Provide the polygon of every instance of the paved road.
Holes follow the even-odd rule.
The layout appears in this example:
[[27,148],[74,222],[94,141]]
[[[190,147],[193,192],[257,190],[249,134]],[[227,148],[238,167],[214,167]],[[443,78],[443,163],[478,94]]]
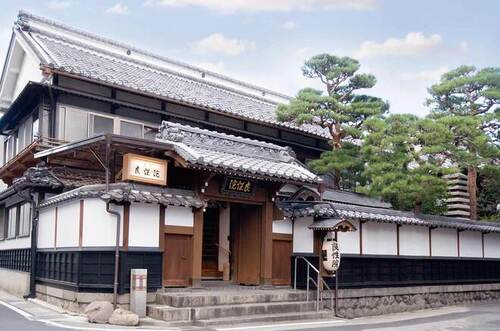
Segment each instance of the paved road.
[[0,331],[62,331],[67,330],[62,328],[54,327],[50,327],[41,322],[37,321],[33,321],[28,319],[20,314],[0,304]]
[[[204,330],[224,330],[253,331],[257,330],[268,331],[272,330],[287,331],[297,330],[326,331],[441,331],[500,331],[500,302],[480,304],[465,306],[456,306],[430,310],[354,319],[353,320],[319,321],[310,321],[294,323],[282,323],[270,325],[263,325],[224,327]],[[47,325],[42,322],[28,319],[19,313],[0,304],[0,331],[59,331],[70,330]],[[111,330],[111,325],[87,325],[83,328],[78,324],[80,330],[104,329]],[[197,330],[201,331],[201,328],[188,328]],[[170,330],[179,330],[179,328],[170,328]]]
[[264,325],[244,327],[236,326],[229,328],[216,328],[216,330],[233,331],[289,331],[293,330],[322,331],[429,331],[500,331],[500,302],[495,303],[490,303],[465,306],[457,306],[413,312],[353,319],[354,320],[341,320],[333,322],[321,321],[317,321],[303,322],[299,325],[283,323],[279,325]]
[[331,326],[321,326],[310,328],[307,330],[324,331],[328,330],[341,331],[359,331],[363,330],[378,331],[382,330],[387,331],[456,331],[460,330],[475,331],[500,331],[500,303],[493,303],[456,307],[450,307],[438,309],[391,315],[390,317],[386,316],[380,316],[353,320]]

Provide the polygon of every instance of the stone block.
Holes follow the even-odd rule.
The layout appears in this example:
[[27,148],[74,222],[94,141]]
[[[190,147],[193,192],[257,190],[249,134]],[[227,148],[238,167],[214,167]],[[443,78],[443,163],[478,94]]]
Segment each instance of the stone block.
[[104,301],[94,301],[87,306],[84,311],[90,323],[108,323],[109,319],[113,313],[113,306],[110,302]]
[[115,310],[114,310],[108,320],[109,324],[124,326],[137,326],[139,323],[139,316],[136,314],[127,310],[126,310],[119,308]]

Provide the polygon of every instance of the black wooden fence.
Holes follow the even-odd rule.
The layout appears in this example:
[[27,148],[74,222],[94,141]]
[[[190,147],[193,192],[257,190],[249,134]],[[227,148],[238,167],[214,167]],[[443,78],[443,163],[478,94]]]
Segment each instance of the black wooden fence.
[[8,269],[21,271],[28,272],[30,271],[31,259],[31,253],[30,248],[25,248],[21,249],[0,250],[0,268],[4,268]]
[[[492,283],[500,283],[500,259],[462,258],[422,257],[363,255],[342,255],[338,283],[340,288],[401,286],[424,285],[457,284]],[[298,261],[297,282],[300,288],[306,287],[306,266],[305,262]],[[314,265],[318,266],[318,255],[309,254],[305,257]],[[292,283],[293,281],[294,258],[292,255]],[[333,285],[333,279],[328,279],[329,284]],[[310,276],[316,276],[312,272]]]

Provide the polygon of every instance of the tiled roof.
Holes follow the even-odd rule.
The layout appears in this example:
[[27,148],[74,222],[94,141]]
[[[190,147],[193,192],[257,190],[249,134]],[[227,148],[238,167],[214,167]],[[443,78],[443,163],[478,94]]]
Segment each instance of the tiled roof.
[[[319,126],[305,125],[298,127],[291,123],[284,123],[277,121],[275,113],[278,102],[233,88],[229,85],[220,84],[177,70],[165,67],[166,59],[135,49],[134,52],[139,52],[145,59],[134,57],[126,54],[129,50],[124,45],[65,26],[27,13],[21,12],[17,23],[27,40],[32,41],[32,47],[42,49],[47,62],[57,70],[89,79],[166,98],[172,100],[201,107],[255,121],[294,129],[327,138],[329,133]],[[228,78],[220,78],[230,83],[235,81]],[[240,82],[236,85],[249,85]],[[149,61],[152,59],[160,60],[156,62]],[[199,73],[207,70],[198,69]],[[40,24],[44,26],[50,28],[41,28]],[[265,90],[261,91],[265,95]],[[219,77],[223,76],[214,74]]]
[[31,186],[55,188],[62,188],[69,189],[81,186],[104,183],[104,179],[103,174],[98,172],[64,167],[48,167],[44,165],[36,165],[38,166],[28,168],[21,177],[14,180],[13,184],[17,186]]
[[106,186],[102,184],[96,185],[91,185],[83,186],[73,190],[52,197],[40,203],[39,208],[44,208],[74,199],[95,198],[99,198],[106,201],[123,202],[155,203],[167,206],[179,206],[200,208],[204,205],[202,200],[196,197],[192,191],[166,188],[129,183],[113,183],[109,185],[109,191],[106,191]]
[[329,201],[333,202],[344,203],[363,206],[367,206],[379,208],[392,208],[392,204],[384,202],[379,199],[369,197],[365,195],[353,192],[344,191],[338,190],[326,190],[323,194],[323,199]]
[[348,219],[357,219],[367,221],[371,221],[400,224],[405,225],[413,225],[430,227],[449,228],[473,231],[494,232],[500,233],[500,223],[492,222],[475,221],[464,219],[441,216],[423,214],[419,214],[391,209],[370,207],[336,203],[326,203],[314,206],[298,209],[294,212],[295,216],[310,216],[335,217],[339,215]]
[[164,121],[160,128],[157,141],[173,144],[177,153],[188,162],[189,167],[219,169],[225,173],[233,171],[237,174],[258,178],[263,176],[283,181],[291,181],[305,183],[313,183],[321,181],[318,177],[297,161],[291,149],[273,144],[216,132],[192,127],[175,123]]

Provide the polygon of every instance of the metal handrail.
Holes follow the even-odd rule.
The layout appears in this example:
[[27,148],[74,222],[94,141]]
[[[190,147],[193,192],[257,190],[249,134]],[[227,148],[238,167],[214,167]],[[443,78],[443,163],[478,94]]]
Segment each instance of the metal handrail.
[[[297,261],[300,259],[306,262],[307,268],[306,297],[306,301],[309,302],[309,285],[311,281],[316,287],[317,294],[316,295],[316,308],[319,312],[320,304],[323,300],[320,288],[320,284],[322,284],[327,288],[330,293],[331,304],[330,308],[333,312],[334,308],[333,299],[333,295],[332,290],[321,275],[320,271],[309,261],[303,256],[296,256],[294,262],[294,290],[297,290]],[[317,280],[310,276],[310,269],[317,273]]]

